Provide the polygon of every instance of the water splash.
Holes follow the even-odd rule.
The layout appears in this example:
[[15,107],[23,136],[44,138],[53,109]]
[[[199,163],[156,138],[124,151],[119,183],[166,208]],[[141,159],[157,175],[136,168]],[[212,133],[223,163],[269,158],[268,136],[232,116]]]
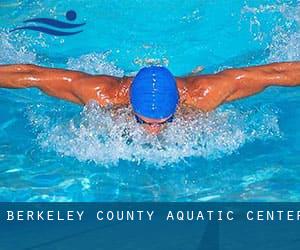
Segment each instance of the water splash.
[[169,60],[166,58],[165,57],[161,58],[141,58],[137,57],[139,58],[135,58],[133,62],[137,65],[141,67],[144,67],[152,65],[163,66],[167,67],[169,63]]
[[110,52],[111,51],[106,51],[108,52],[100,53],[92,53],[80,56],[79,58],[70,58],[67,63],[67,66],[69,69],[82,71],[93,74],[103,74],[117,76],[121,77],[124,76],[124,71],[116,66],[115,66],[113,62],[109,62],[107,58],[109,56]]
[[181,17],[181,22],[186,23],[194,23],[199,21],[203,19],[201,15],[200,11],[197,7],[197,9],[193,10],[191,14],[183,15],[185,16]]
[[274,27],[272,41],[269,47],[270,51],[270,55],[268,61],[270,62],[283,61],[287,61],[300,60],[300,6],[295,7],[289,7],[283,8],[281,13],[287,19],[286,27],[276,26]]
[[65,117],[63,113],[57,114],[58,110],[53,110],[51,114],[40,116],[40,107],[35,106],[29,109],[28,117],[37,134],[37,140],[40,146],[46,150],[54,151],[61,155],[74,157],[81,161],[92,161],[106,166],[115,165],[121,160],[162,166],[169,165],[183,161],[189,157],[203,157],[207,159],[214,159],[235,153],[246,143],[256,140],[264,140],[280,137],[277,113],[271,109],[260,111],[249,110],[245,111],[237,110],[232,107],[213,112],[207,115],[199,112],[181,109],[174,122],[167,125],[163,132],[157,136],[150,135],[138,124],[132,118],[132,111],[128,108],[114,109],[110,108],[102,109],[93,101],[86,105],[80,115],[69,119],[54,121],[55,117]]
[[270,4],[262,5],[262,4],[257,7],[252,7],[247,5],[246,4],[242,10],[242,14],[247,13],[251,13],[255,15],[266,12],[281,12],[285,11],[285,9],[289,6],[286,4],[280,4],[282,5],[276,4]]
[[[247,5],[243,8],[241,14],[243,15],[247,14],[251,14],[250,21],[250,31],[253,35],[255,40],[262,41],[267,38],[271,36],[271,40],[268,46],[269,52],[269,56],[266,61],[268,63],[282,61],[291,61],[300,59],[300,6],[291,6],[283,2],[279,2],[271,5],[260,5],[257,7],[251,7]],[[267,14],[272,13],[278,14],[282,17],[277,20],[279,21],[272,30],[267,29],[269,34],[265,34],[262,30],[262,25],[266,25],[268,24],[261,19],[263,14]]]
[[18,37],[20,36],[11,36],[7,33],[9,32],[1,31],[0,32],[0,64],[4,64],[23,63],[35,63],[36,61],[36,54],[28,49],[26,46],[19,42],[18,41]]

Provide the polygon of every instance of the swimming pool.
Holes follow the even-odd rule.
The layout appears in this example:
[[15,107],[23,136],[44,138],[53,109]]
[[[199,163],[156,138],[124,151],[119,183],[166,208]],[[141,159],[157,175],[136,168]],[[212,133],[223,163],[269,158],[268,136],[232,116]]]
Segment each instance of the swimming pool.
[[[133,120],[128,119],[129,108],[117,110],[112,114],[109,109],[102,109],[92,102],[82,107],[46,96],[34,89],[18,90],[0,89],[0,201],[299,201],[300,196],[299,185],[300,173],[299,88],[276,88],[268,89],[257,96],[224,105],[206,117],[200,113],[191,113],[188,118],[179,116],[159,137],[148,136]],[[165,65],[177,76],[186,75],[199,64],[204,66],[204,73],[212,73],[226,68],[300,59],[300,1],[233,1],[229,4],[226,0],[194,1],[170,1],[130,0],[126,1],[104,0],[99,3],[89,0],[58,1],[54,4],[49,1],[33,1],[5,0],[0,2],[0,64],[19,63],[33,63],[46,66],[76,69],[92,73],[116,75],[133,74],[142,66],[154,63]],[[70,10],[77,11],[76,23],[85,23],[80,34],[69,36],[57,37],[37,32],[25,30],[10,32],[14,28],[23,25],[23,21],[30,18],[45,17],[66,21],[65,14]]]

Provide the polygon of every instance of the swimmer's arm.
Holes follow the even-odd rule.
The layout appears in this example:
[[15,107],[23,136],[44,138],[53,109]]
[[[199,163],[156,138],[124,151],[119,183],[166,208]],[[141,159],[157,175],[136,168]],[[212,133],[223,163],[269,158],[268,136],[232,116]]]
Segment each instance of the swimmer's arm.
[[238,69],[228,70],[230,76],[237,85],[236,91],[226,98],[226,101],[231,101],[253,95],[262,91],[266,88],[270,86],[281,86],[292,87],[300,85],[300,62],[285,62],[283,63],[275,63],[259,66]]
[[49,95],[76,103],[80,104],[84,104],[93,99],[98,101],[100,105],[105,104],[105,102],[110,101],[113,105],[115,100],[111,100],[114,93],[120,86],[122,79],[108,76],[95,76],[76,71],[59,69],[47,68],[29,64],[19,64],[15,65],[0,65],[0,88],[38,88]]
[[287,63],[276,63],[265,65],[245,68],[225,70],[213,75],[205,75],[185,78],[186,93],[184,96],[184,100],[186,104],[202,110],[202,111],[209,112],[216,108],[223,103],[250,96],[260,92],[269,86],[296,86],[300,84],[300,62],[289,62]]
[[38,88],[47,94],[52,96],[70,101],[77,103],[81,103],[80,99],[73,93],[73,87],[74,83],[80,79],[88,76],[89,75],[80,72],[58,69],[48,68],[30,64],[16,64],[14,65],[0,65],[0,87],[5,88]]

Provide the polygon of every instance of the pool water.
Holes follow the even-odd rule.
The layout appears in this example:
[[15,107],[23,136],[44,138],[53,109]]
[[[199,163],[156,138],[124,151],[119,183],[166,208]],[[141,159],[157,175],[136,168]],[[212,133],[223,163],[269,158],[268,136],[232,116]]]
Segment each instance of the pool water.
[[[256,96],[224,105],[207,115],[195,111],[179,110],[175,120],[157,137],[150,136],[132,119],[130,107],[114,110],[110,107],[103,109],[92,101],[83,107],[47,96],[35,89],[14,90],[0,89],[0,201],[299,201],[300,154],[300,88],[273,87]],[[0,2],[0,64],[25,63],[79,70],[95,74],[106,74],[118,76],[133,75],[143,66],[151,64],[165,65],[177,76],[186,75],[199,65],[204,67],[203,73],[213,73],[226,68],[254,65],[279,61],[300,60],[300,1],[234,0],[230,4],[224,0],[196,1],[163,0],[159,1],[141,0],[118,1],[114,0],[93,1],[89,0],[57,1],[35,1],[5,0]],[[45,17],[66,21],[65,13],[70,10],[76,11],[77,17],[74,23],[86,23],[76,35],[58,37],[27,30],[9,32],[15,28],[24,25],[23,21],[30,18]]]

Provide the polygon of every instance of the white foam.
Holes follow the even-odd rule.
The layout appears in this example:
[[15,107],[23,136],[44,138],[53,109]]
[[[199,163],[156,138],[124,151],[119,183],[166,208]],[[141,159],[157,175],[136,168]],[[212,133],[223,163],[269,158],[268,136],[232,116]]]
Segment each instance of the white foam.
[[101,108],[93,101],[86,105],[80,115],[69,119],[54,121],[55,117],[65,115],[55,109],[48,115],[39,116],[42,106],[33,106],[28,112],[29,119],[37,134],[37,141],[44,150],[54,151],[61,155],[74,157],[81,161],[92,161],[105,166],[116,165],[121,160],[162,166],[177,163],[183,161],[188,157],[203,157],[207,159],[216,159],[235,152],[246,143],[256,140],[264,140],[280,137],[280,133],[276,111],[269,109],[259,112],[251,110],[241,111],[232,107],[222,110],[218,110],[207,115],[198,112],[181,110],[173,123],[169,124],[161,134],[157,136],[149,135],[133,118],[130,108],[125,108],[114,110],[110,108],[105,109]]
[[263,22],[260,21],[260,14],[265,13],[276,13],[281,15],[284,22],[279,24],[275,24],[273,28],[269,30],[272,40],[268,47],[269,51],[269,56],[267,59],[268,63],[272,62],[300,60],[300,6],[290,6],[285,3],[278,3],[270,5],[260,5],[257,7],[251,7],[247,5],[242,9],[242,14],[251,13],[250,24],[250,32],[252,32],[255,40],[262,41],[266,37],[261,30],[261,26]]
[[269,62],[285,61],[289,61],[300,60],[300,6],[296,7],[290,7],[282,9],[282,15],[286,18],[288,23],[286,27],[276,26],[274,27],[272,41],[269,47],[270,51]]
[[36,54],[33,52],[28,50],[28,48],[20,42],[18,42],[18,37],[20,37],[16,34],[12,35],[9,35],[9,33],[4,31],[0,31],[0,64],[4,64],[25,63],[35,63],[36,61]]
[[100,53],[92,53],[80,56],[79,58],[70,58],[67,63],[67,66],[69,69],[82,71],[93,74],[103,74],[117,76],[121,77],[124,75],[124,71],[116,66],[115,66],[113,62],[108,61],[107,57],[110,54],[109,50],[108,52]]

